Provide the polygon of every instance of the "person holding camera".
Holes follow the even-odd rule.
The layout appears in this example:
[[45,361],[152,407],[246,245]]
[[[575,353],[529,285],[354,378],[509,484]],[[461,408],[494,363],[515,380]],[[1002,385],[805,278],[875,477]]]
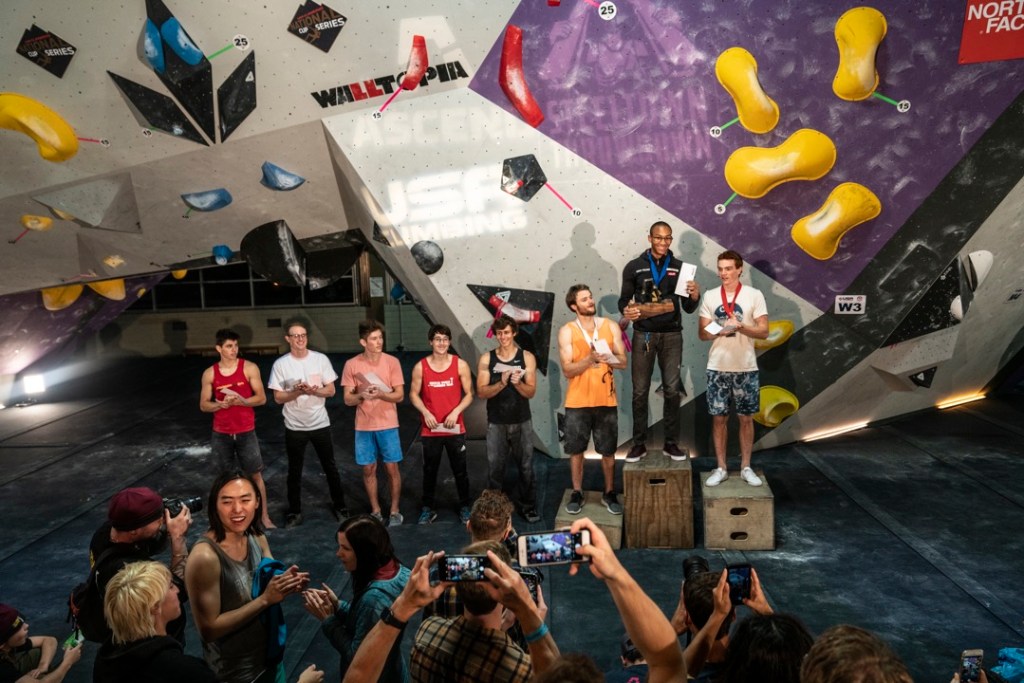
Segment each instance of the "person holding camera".
[[[729,631],[736,619],[735,608],[729,600],[728,571],[712,572],[705,558],[695,555],[683,560],[684,578],[678,603],[670,621],[678,635],[687,634],[691,642],[685,653],[688,673],[698,682],[714,681],[721,672],[729,644]],[[773,611],[764,594],[755,569],[751,568],[750,597],[743,600],[743,604],[759,615],[771,615]]]
[[[125,488],[113,496],[108,507],[108,519],[94,534],[90,543],[90,565],[94,571],[100,594],[105,596],[106,586],[122,567],[135,562],[150,560],[164,552],[170,545],[171,555],[170,569],[179,590],[179,599],[182,606],[188,599],[184,581],[185,568],[189,553],[187,546],[187,531],[192,522],[191,509],[179,501],[166,501],[177,509],[173,516],[158,492],[146,487]],[[168,623],[168,633],[184,646],[186,620],[182,609],[178,618]]]
[[[558,656],[558,651],[544,621],[544,614],[534,602],[523,579],[510,565],[510,557],[504,545],[497,541],[484,541],[469,545],[462,551],[466,554],[487,554],[491,567],[484,570],[485,581],[458,581],[455,586],[464,608],[463,615],[450,620],[435,616],[424,619],[416,634],[410,665],[413,681],[463,681],[524,682],[531,680],[536,665],[538,673]],[[516,618],[526,632],[529,653],[520,648],[506,632]]]

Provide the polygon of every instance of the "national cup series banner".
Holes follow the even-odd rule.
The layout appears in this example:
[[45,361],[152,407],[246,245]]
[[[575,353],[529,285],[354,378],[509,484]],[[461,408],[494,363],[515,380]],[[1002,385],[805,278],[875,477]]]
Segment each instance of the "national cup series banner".
[[967,0],[966,10],[958,63],[963,64],[1024,58],[1024,0]]

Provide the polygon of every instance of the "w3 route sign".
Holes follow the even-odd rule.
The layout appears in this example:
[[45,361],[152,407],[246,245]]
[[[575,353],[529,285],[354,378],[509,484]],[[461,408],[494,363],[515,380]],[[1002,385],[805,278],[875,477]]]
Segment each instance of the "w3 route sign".
[[834,314],[864,314],[866,311],[866,295],[837,295],[835,301]]

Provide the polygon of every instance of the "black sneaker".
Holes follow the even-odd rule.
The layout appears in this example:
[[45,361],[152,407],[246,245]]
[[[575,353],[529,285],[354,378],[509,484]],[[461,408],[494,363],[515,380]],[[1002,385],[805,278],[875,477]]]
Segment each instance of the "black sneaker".
[[617,497],[614,491],[608,491],[602,497],[602,502],[610,513],[614,515],[621,515],[623,511],[621,504],[618,502]]
[[666,443],[662,451],[674,461],[685,461],[689,458],[688,450],[684,448],[681,449],[676,443]]
[[288,513],[286,516],[286,528],[290,529],[299,526],[303,523],[303,516],[299,513]]
[[630,463],[634,463],[639,461],[645,457],[647,453],[646,445],[643,443],[635,443],[628,452],[625,458],[625,462]]
[[336,518],[338,522],[342,522],[352,516],[350,512],[347,507],[337,507],[333,509],[333,513]]
[[534,508],[526,508],[521,513],[526,522],[531,524],[539,522],[542,518]]
[[580,514],[584,504],[584,495],[582,491],[578,490],[574,490],[572,493],[569,501],[565,508],[566,512],[573,515]]

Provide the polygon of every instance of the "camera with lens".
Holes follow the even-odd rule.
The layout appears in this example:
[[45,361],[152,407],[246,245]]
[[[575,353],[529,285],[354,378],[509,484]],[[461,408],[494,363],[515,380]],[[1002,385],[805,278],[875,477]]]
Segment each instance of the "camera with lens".
[[183,507],[187,508],[193,514],[203,510],[203,502],[201,496],[195,496],[183,498],[163,498],[163,506],[169,511],[171,517],[175,517],[179,515]]
[[708,561],[703,557],[699,555],[693,555],[686,557],[683,561],[683,568],[684,580],[688,580],[693,576],[697,574],[710,571],[710,567]]

